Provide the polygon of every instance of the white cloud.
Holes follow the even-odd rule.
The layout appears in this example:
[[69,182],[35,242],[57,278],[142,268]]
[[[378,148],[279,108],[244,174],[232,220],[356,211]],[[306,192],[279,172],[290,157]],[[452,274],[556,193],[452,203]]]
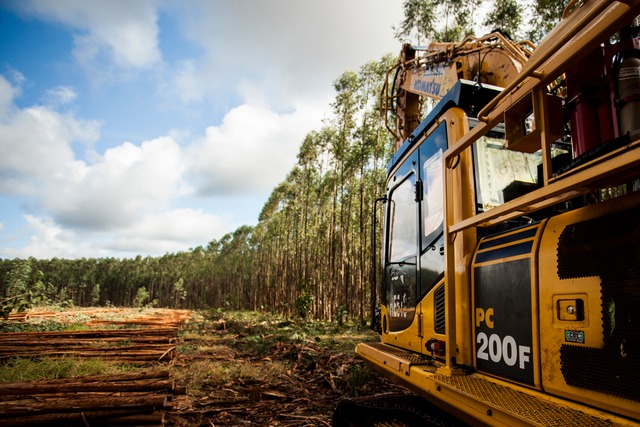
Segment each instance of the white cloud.
[[55,257],[66,258],[75,258],[92,255],[97,257],[106,255],[106,252],[91,247],[85,242],[79,241],[76,235],[69,231],[65,230],[54,222],[51,218],[42,218],[27,214],[23,216],[30,234],[27,244],[20,248],[2,248],[3,256],[10,258],[23,258],[34,257],[40,259],[46,259]]
[[79,233],[58,223],[52,218],[46,216],[42,217],[29,214],[22,215],[25,222],[24,232],[28,235],[26,244],[18,248],[0,248],[3,258],[27,258],[32,256],[41,259],[56,258],[102,257],[113,256],[126,258],[142,254],[157,256],[167,253],[184,251],[197,246],[206,245],[211,239],[219,238],[229,230],[229,217],[220,217],[195,209],[185,208],[150,214],[129,225],[109,233],[100,231]]
[[13,87],[4,77],[0,76],[0,118],[5,117],[9,112],[12,106],[15,93],[15,89]]
[[300,142],[307,133],[321,124],[322,108],[311,105],[301,105],[290,113],[278,114],[262,106],[244,104],[231,110],[225,117],[221,125],[208,127],[204,138],[189,147],[187,155],[192,165],[189,175],[201,194],[207,195],[236,194],[248,195],[268,192],[283,179],[294,164]]
[[228,231],[230,217],[221,217],[206,213],[198,209],[182,208],[148,215],[119,232],[117,237],[108,245],[113,250],[135,254],[143,253],[162,254],[168,252],[174,252],[183,251],[190,247],[204,245],[213,238],[221,236]]
[[17,89],[8,84],[7,80],[0,76],[0,104],[5,106],[0,112],[0,152],[3,153],[0,159],[0,193],[16,194],[33,193],[44,182],[62,174],[76,162],[71,144],[76,143],[92,144],[99,138],[99,122],[79,119],[70,113],[62,114],[49,107],[41,106],[20,109],[15,106],[12,98],[6,98],[7,93],[17,93]]
[[49,190],[43,196],[43,203],[62,224],[75,227],[102,230],[124,226],[139,219],[144,213],[167,208],[173,199],[178,196],[181,189],[181,178],[184,168],[178,144],[171,137],[162,137],[143,143],[139,146],[126,142],[105,152],[100,161],[89,166],[80,167],[78,172],[73,176],[69,174],[52,181]]
[[45,103],[49,105],[60,106],[68,104],[72,102],[77,98],[77,94],[73,88],[68,86],[57,86],[56,88],[50,89],[45,92]]
[[[20,109],[13,101],[14,88],[2,77],[9,112],[0,118],[0,149],[5,155],[0,157],[0,188],[4,193],[27,198],[23,219],[26,231],[19,233],[27,238],[27,244],[20,249],[2,248],[2,256],[65,257],[158,254],[183,250],[203,244],[228,232],[234,218],[232,214],[213,215],[200,209],[174,207],[179,200],[190,202],[197,185],[209,189],[209,179],[223,179],[213,183],[227,192],[249,194],[258,190],[268,191],[271,184],[283,178],[294,159],[301,136],[319,122],[319,110],[306,105],[289,114],[278,115],[263,107],[245,105],[230,112],[220,128],[210,127],[206,135],[194,139],[178,131],[138,144],[124,142],[95,156],[90,163],[79,159],[72,148],[74,142],[92,143],[100,138],[98,122],[81,120],[70,114],[61,114],[52,106],[37,106]],[[69,99],[67,91],[57,88],[52,92]],[[252,173],[241,172],[236,180],[239,162]],[[187,174],[187,167],[200,167],[194,174]],[[224,182],[238,184],[226,187]],[[184,140],[181,146],[175,138]]]
[[[391,26],[402,19],[402,6],[400,1],[376,0],[328,0],[318,1],[274,0],[270,1],[236,0],[225,2],[188,2],[172,9],[173,14],[182,21],[182,27],[191,41],[204,49],[204,53],[197,64],[190,64],[188,76],[190,81],[196,81],[200,91],[214,98],[219,91],[238,90],[240,84],[247,88],[247,81],[252,82],[251,91],[246,91],[241,95],[260,96],[268,100],[276,110],[291,108],[295,103],[311,99],[326,99],[332,92],[331,82],[347,69],[357,69],[369,60],[377,60],[386,52],[399,53],[399,44],[394,38]],[[184,77],[186,69],[182,67],[175,70],[176,76]],[[181,87],[175,86],[178,96]]]
[[24,76],[15,70],[10,73],[14,84],[7,80],[4,76],[0,75],[0,123],[4,122],[13,110],[14,99],[21,93],[21,86],[24,81]]
[[133,2],[127,2],[124,8],[122,2],[106,0],[58,0],[54,2],[46,0],[26,0],[17,3],[17,7],[28,13],[37,15],[44,19],[65,24],[77,31],[74,35],[74,54],[79,61],[86,64],[96,60],[100,54],[105,54],[119,67],[147,68],[162,60],[158,44],[158,31],[156,11],[157,2],[152,0],[137,0]]
[[228,231],[229,218],[212,215],[200,210],[187,208],[171,210],[148,215],[126,227],[118,229],[111,233],[99,232],[85,232],[79,233],[67,227],[62,226],[50,217],[40,217],[29,214],[23,215],[25,230],[28,236],[26,245],[18,248],[0,248],[3,258],[27,258],[32,256],[39,259],[59,258],[102,257],[113,256],[126,258],[142,254],[148,254],[154,256],[187,250],[197,246],[206,245],[211,239],[219,238]]
[[205,94],[201,89],[196,62],[192,60],[179,61],[173,74],[170,78],[170,84],[164,89],[168,89],[168,93],[176,96],[185,104],[202,101]]

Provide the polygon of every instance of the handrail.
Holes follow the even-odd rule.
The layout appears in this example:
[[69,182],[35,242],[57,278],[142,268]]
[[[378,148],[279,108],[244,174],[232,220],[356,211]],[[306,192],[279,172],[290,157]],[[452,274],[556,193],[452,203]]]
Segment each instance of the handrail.
[[[577,171],[551,183],[545,187],[491,209],[458,222],[449,226],[448,231],[453,234],[480,224],[489,224],[536,211],[570,199],[579,195],[587,193],[592,190],[593,185],[603,178],[614,176],[640,166],[640,157],[637,152],[640,148],[640,139],[607,155],[602,158],[596,159],[589,163],[590,168]],[[595,169],[599,173],[594,173]]]

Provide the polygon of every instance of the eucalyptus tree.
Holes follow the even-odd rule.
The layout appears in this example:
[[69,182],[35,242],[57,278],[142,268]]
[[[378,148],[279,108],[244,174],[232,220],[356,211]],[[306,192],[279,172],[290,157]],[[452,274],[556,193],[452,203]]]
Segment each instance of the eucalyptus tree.
[[510,38],[514,39],[521,38],[522,34],[520,34],[523,21],[523,16],[524,8],[515,0],[496,0],[493,4],[493,6],[485,18],[484,25],[490,27],[492,31],[500,31]]
[[253,260],[253,250],[251,244],[251,235],[253,231],[253,227],[244,225],[223,237],[220,258],[222,268],[226,301],[230,307],[237,309],[244,308],[249,306],[249,301],[250,289],[252,285],[251,280],[251,275]]
[[538,42],[559,23],[562,17],[565,7],[569,4],[569,0],[533,0],[531,7],[532,17],[530,30],[528,32],[528,38],[534,42]]
[[324,163],[322,157],[326,149],[326,144],[321,132],[312,131],[305,137],[300,146],[297,158],[297,167],[300,171],[299,176],[301,195],[301,203],[302,253],[299,254],[302,262],[299,280],[300,294],[297,301],[307,302],[307,307],[315,317],[318,312],[318,304],[322,302],[318,297],[321,284],[321,278],[318,266],[318,252],[316,246],[312,242],[318,243],[320,237],[321,209],[322,200],[320,187],[320,178],[325,172]]
[[358,96],[361,112],[358,126],[354,134],[354,140],[352,156],[356,165],[355,173],[354,190],[357,194],[358,204],[352,215],[356,222],[350,239],[358,244],[353,245],[353,273],[355,284],[353,292],[348,298],[353,304],[351,311],[363,319],[367,296],[370,291],[370,283],[368,279],[368,274],[374,266],[371,262],[373,249],[371,239],[372,215],[372,209],[375,199],[384,191],[384,166],[388,160],[391,152],[391,139],[380,119],[379,110],[381,91],[386,73],[396,60],[391,55],[387,55],[378,61],[370,61],[361,67],[359,73]]
[[395,35],[399,40],[412,39],[419,44],[434,40],[441,41],[460,41],[467,35],[471,34],[476,24],[473,20],[481,0],[405,0],[403,4],[404,18],[399,27],[395,28]]
[[345,269],[347,258],[349,230],[350,224],[347,217],[353,194],[347,188],[347,181],[352,173],[350,157],[356,125],[356,115],[360,108],[358,96],[359,82],[358,75],[352,71],[347,71],[334,81],[334,88],[336,92],[335,101],[331,104],[333,112],[333,126],[336,130],[335,137],[331,141],[331,154],[335,163],[334,174],[334,189],[332,198],[333,216],[331,232],[335,234],[331,238],[333,245],[330,256],[333,265],[334,283],[342,292],[338,292],[338,304],[346,306],[348,302],[349,284]]

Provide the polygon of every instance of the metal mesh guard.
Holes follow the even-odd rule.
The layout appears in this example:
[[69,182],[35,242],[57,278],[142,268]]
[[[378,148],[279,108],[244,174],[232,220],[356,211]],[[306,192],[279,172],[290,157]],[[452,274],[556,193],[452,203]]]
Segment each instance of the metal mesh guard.
[[398,358],[402,359],[408,364],[412,365],[423,364],[427,364],[431,363],[431,359],[420,354],[411,352],[397,348],[392,346],[376,342],[371,343],[366,343],[371,347],[384,352],[392,355]]
[[460,392],[481,400],[489,405],[516,416],[546,426],[568,427],[599,426],[615,426],[610,420],[601,419],[573,409],[558,406],[552,403],[544,401],[535,397],[486,380],[472,375],[468,376],[447,376],[438,373],[434,378],[447,386]]

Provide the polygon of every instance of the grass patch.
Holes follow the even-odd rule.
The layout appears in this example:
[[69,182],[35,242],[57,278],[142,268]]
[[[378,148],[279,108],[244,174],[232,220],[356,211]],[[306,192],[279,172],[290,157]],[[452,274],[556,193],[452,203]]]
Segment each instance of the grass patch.
[[349,367],[343,380],[342,380],[349,393],[350,396],[357,397],[364,388],[375,386],[378,381],[371,368],[365,365],[356,364]]
[[223,361],[219,360],[202,359],[191,363],[188,369],[172,368],[172,377],[181,383],[188,384],[190,392],[195,391],[200,391],[223,388],[223,387],[245,383],[266,382],[272,381],[275,377],[286,374],[286,367],[279,363],[248,363],[244,361],[232,359]]
[[233,346],[243,353],[258,356],[264,356],[268,354],[276,343],[296,344],[313,343],[334,353],[352,353],[358,342],[378,340],[378,336],[369,329],[356,323],[345,323],[341,325],[334,322],[325,322],[297,319],[290,319],[271,313],[244,311],[228,311],[217,309],[202,312],[202,320],[197,323],[192,323],[189,331],[184,331],[183,337],[198,337],[202,341],[206,340],[207,334],[214,330],[224,329],[228,334],[238,334]]
[[59,358],[45,358],[36,359],[26,358],[14,358],[0,364],[0,382],[17,382],[37,380],[67,378],[71,378],[84,376],[107,375],[129,372],[136,368],[126,365],[121,365],[98,359],[80,359],[71,357]]

